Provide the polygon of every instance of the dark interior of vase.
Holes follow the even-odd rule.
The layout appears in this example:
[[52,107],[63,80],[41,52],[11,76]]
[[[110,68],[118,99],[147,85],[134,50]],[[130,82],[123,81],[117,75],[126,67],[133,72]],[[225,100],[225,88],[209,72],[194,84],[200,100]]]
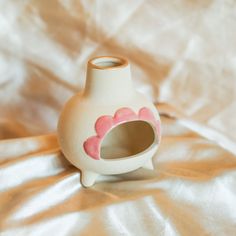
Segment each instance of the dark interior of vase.
[[98,57],[100,58],[96,58],[91,61],[92,64],[98,68],[102,69],[106,69],[115,67],[119,67],[125,64],[125,61],[123,59],[116,57]]
[[102,142],[101,147],[101,158],[106,159],[111,159],[122,158],[131,156],[135,155],[144,151],[152,145],[155,140],[155,135],[154,131],[152,127],[148,122],[142,121],[130,121],[132,122],[127,122],[119,125],[114,128],[109,132],[107,133]]

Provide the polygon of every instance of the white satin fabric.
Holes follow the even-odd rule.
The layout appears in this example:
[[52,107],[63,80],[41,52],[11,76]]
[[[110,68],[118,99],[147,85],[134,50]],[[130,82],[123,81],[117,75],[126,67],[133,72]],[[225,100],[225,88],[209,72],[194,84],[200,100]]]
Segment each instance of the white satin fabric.
[[[138,1],[98,1],[54,0],[50,1],[30,0],[21,1],[1,0],[0,5],[0,179],[0,236],[47,235],[142,235],[181,235],[185,236],[200,235],[236,235],[236,47],[236,14],[234,1]],[[101,177],[92,188],[82,188],[80,182],[80,172],[68,163],[60,152],[55,133],[59,112],[67,99],[84,86],[86,63],[89,58],[93,56],[116,54],[127,57],[132,65],[132,71],[135,87],[155,103],[160,111],[163,127],[163,136],[160,148],[153,159],[155,170],[149,171],[142,169],[123,175]]]

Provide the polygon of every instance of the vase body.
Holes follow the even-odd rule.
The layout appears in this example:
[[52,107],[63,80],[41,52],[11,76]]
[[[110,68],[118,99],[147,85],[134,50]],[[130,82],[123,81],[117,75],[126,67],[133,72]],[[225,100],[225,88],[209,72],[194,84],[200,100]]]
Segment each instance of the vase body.
[[58,124],[58,138],[62,151],[67,159],[75,166],[82,171],[82,184],[87,187],[93,185],[98,175],[102,175],[119,174],[129,172],[141,167],[152,169],[152,161],[151,159],[157,150],[160,140],[161,135],[159,114],[155,106],[142,95],[135,91],[133,87],[130,72],[130,65],[125,59],[116,57],[99,57],[91,59],[88,63],[86,82],[85,88],[83,92],[74,96],[67,102],[62,111]]

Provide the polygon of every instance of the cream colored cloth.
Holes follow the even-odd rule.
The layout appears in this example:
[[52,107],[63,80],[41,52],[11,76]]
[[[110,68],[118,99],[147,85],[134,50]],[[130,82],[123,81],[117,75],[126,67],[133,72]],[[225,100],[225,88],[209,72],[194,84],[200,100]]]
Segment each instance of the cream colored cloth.
[[[27,1],[1,0],[0,5],[0,185],[0,236],[47,235],[115,235],[181,235],[186,236],[199,235],[236,235],[236,58],[236,14],[234,1],[120,1],[76,1],[71,0],[45,1],[37,0]],[[86,61],[93,56],[114,54],[126,56],[131,63],[135,87],[156,104],[160,112],[163,126],[163,136],[160,148],[153,159],[155,170],[149,171],[142,169],[123,175],[99,177],[97,184],[90,188],[82,188],[80,182],[80,172],[68,163],[60,152],[55,133],[59,113],[65,101],[84,86]]]

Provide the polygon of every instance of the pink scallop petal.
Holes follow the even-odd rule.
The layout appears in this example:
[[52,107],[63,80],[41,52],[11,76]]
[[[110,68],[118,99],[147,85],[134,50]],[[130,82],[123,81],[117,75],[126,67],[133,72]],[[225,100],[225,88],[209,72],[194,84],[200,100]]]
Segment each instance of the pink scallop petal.
[[129,108],[122,108],[118,110],[117,110],[114,116],[114,122],[115,124],[125,121],[136,120],[138,118],[136,114]]
[[156,120],[152,112],[149,108],[144,107],[140,109],[139,112],[139,118],[141,119],[150,121],[155,122]]
[[155,126],[157,131],[158,136],[161,136],[161,128],[160,121],[156,120],[155,122]]
[[112,116],[104,115],[106,116],[102,116],[98,118],[95,125],[95,129],[99,137],[103,137],[107,132],[107,131],[111,129],[113,125],[113,118]]
[[99,160],[100,153],[99,155],[100,138],[96,136],[93,136],[89,138],[84,142],[83,146],[86,153],[91,157],[96,160]]
[[144,107],[140,109],[139,112],[139,118],[144,120],[151,121],[154,125],[157,131],[158,136],[162,135],[161,134],[161,130],[160,121],[155,119],[155,118],[152,112],[149,108]]

